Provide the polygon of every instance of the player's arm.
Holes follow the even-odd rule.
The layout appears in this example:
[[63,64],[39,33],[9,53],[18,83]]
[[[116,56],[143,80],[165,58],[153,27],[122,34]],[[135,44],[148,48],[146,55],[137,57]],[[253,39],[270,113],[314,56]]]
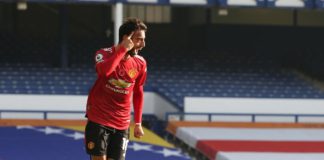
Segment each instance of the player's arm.
[[144,134],[144,132],[141,125],[142,118],[143,102],[144,95],[143,86],[139,86],[136,90],[134,90],[133,98],[134,112],[134,119],[135,123],[134,132],[134,137],[139,138],[141,138]]
[[136,83],[134,87],[133,97],[134,115],[135,126],[134,129],[134,137],[139,138],[141,138],[144,134],[141,123],[142,121],[142,114],[144,98],[144,91],[143,86],[146,79],[146,66],[144,70],[144,72],[137,78]]
[[134,45],[131,39],[131,38],[134,33],[133,31],[130,35],[125,35],[122,42],[116,46],[115,51],[112,55],[107,55],[101,50],[99,50],[96,54],[95,58],[96,64],[96,69],[99,76],[107,76],[109,75],[115,70],[119,63],[128,51],[132,49]]

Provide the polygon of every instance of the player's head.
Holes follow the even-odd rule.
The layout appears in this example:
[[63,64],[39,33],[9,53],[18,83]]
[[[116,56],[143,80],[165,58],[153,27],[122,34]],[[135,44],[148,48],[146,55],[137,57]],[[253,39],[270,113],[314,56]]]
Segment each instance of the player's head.
[[147,31],[147,27],[140,19],[136,18],[129,18],[120,26],[119,31],[119,44],[124,38],[124,36],[127,36],[134,32],[132,38],[131,38],[134,44],[134,50],[136,53],[144,47],[145,47],[145,32]]
[[140,31],[138,30],[143,30],[145,33],[147,29],[147,27],[140,19],[136,18],[129,18],[120,26],[119,31],[119,42],[120,44],[123,39],[123,38],[125,35],[129,35],[133,32]]

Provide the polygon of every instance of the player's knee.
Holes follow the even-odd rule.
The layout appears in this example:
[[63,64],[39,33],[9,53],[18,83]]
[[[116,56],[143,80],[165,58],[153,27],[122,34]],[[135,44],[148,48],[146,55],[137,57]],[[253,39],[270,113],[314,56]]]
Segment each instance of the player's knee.
[[[106,157],[107,156],[91,156],[91,160],[107,160]],[[108,160],[109,160],[109,159],[108,158]]]

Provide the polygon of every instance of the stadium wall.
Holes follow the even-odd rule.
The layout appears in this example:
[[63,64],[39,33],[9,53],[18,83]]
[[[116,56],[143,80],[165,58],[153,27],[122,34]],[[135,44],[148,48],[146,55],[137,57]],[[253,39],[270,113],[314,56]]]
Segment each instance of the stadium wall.
[[[12,95],[0,94],[0,111],[5,111],[8,113],[1,113],[1,118],[32,118],[43,119],[43,113],[34,113],[31,111],[62,111],[62,113],[53,114],[48,118],[71,119],[84,119],[84,113],[75,114],[73,113],[64,113],[64,111],[69,112],[85,112],[86,106],[87,96],[65,95],[24,95],[14,94]],[[174,106],[154,92],[145,92],[144,109],[142,114],[155,114],[158,118],[163,119],[165,118],[165,112],[177,112]],[[21,111],[27,111],[25,112],[20,112]],[[19,112],[14,112],[18,110]]]
[[205,97],[207,98],[197,97],[185,97],[184,104],[184,111],[192,113],[200,113],[203,111],[207,111],[210,113],[242,113],[265,114],[324,114],[324,99],[277,99],[247,98],[211,98]]

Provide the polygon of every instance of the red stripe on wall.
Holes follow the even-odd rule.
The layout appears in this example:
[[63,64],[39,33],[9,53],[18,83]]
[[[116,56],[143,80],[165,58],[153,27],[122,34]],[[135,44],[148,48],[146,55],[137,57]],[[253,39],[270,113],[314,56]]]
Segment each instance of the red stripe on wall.
[[225,151],[248,152],[286,152],[290,153],[305,152],[316,152],[316,153],[320,152],[324,153],[324,141],[318,142],[293,141],[250,141],[222,140],[202,140],[197,142],[196,148],[210,159],[215,159],[216,153],[220,151]]

